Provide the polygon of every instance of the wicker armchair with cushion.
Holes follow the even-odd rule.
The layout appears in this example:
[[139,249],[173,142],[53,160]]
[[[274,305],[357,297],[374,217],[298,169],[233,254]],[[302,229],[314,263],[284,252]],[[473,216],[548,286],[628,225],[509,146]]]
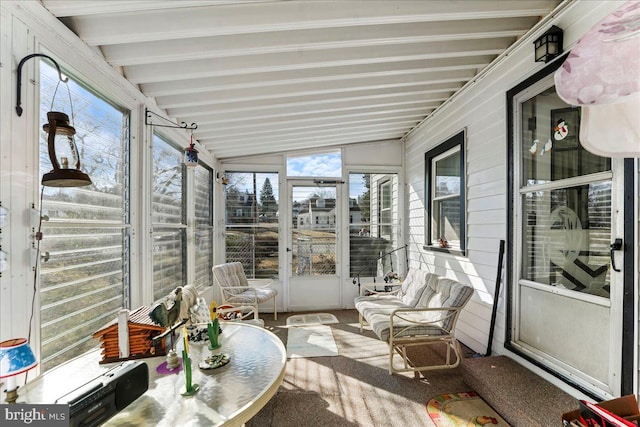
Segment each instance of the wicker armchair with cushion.
[[277,290],[273,288],[273,281],[269,279],[247,279],[241,262],[232,262],[214,266],[212,270],[214,275],[215,280],[219,287],[223,301],[222,304],[229,305],[234,307],[249,306],[255,307],[256,314],[258,311],[258,305],[269,300],[273,299],[274,319],[277,319],[277,309],[276,302]]

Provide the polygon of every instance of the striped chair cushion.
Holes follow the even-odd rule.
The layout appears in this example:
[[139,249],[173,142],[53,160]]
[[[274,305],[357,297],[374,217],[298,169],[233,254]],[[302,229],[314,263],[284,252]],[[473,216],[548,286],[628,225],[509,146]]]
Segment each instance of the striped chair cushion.
[[245,291],[228,297],[226,302],[235,304],[238,303],[253,303],[257,296],[257,302],[261,303],[273,298],[277,295],[277,291],[274,289],[265,289],[255,288],[256,293],[254,294],[253,290],[249,291]]
[[[463,307],[473,294],[473,288],[453,280],[430,275],[430,277],[426,277],[427,285],[420,297],[416,307],[410,307],[397,298],[389,297],[359,297],[355,299],[356,308],[370,325],[380,340],[388,341],[390,332],[390,315],[393,310],[402,308],[422,308]],[[448,334],[455,320],[451,313],[446,311],[425,311],[400,314],[404,319],[394,316],[394,332],[395,338],[421,335],[440,336]]]
[[[214,266],[213,272],[220,287],[225,288],[234,287],[249,286],[249,283],[244,272],[241,262],[232,262]],[[228,294],[241,294],[243,290],[238,290],[230,289],[225,291]]]

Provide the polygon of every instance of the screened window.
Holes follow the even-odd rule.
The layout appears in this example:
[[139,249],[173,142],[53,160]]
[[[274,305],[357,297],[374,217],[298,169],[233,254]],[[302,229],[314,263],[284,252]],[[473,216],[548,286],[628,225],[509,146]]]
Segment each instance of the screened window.
[[225,187],[225,228],[226,262],[232,262],[237,261],[242,263],[248,278],[270,278],[278,275],[278,257],[279,243],[278,238],[279,196],[278,173],[240,172],[230,172],[226,171],[224,176],[228,178],[228,183]]
[[39,150],[41,175],[52,170],[47,148],[47,136],[42,127],[47,121],[46,113],[51,110],[65,112],[76,130],[75,140],[81,161],[81,169],[89,175],[92,181],[90,186],[71,188],[42,187],[42,212],[49,219],[42,222],[43,240],[39,243],[43,258],[40,267],[40,302],[41,366],[44,371],[85,352],[97,344],[91,335],[117,316],[117,312],[128,305],[129,282],[128,273],[129,218],[128,205],[128,187],[129,118],[128,113],[108,102],[72,78],[68,82],[70,97],[64,84],[60,85],[54,100],[54,93],[59,80],[57,71],[45,62],[40,62],[40,141]]
[[400,268],[399,251],[387,256],[383,255],[397,249],[399,232],[398,179],[397,174],[349,173],[349,212],[350,221],[349,228],[350,276],[371,277],[382,276],[390,271],[401,272]]
[[456,250],[464,252],[466,247],[465,230],[465,187],[464,132],[461,132],[425,154],[427,192],[429,203],[428,208],[427,247],[445,250]]
[[204,286],[208,286],[212,284],[213,251],[213,204],[212,200],[213,188],[213,174],[212,170],[199,164],[194,171],[195,231],[195,278],[193,282],[197,287]]
[[157,300],[167,295],[177,286],[185,284],[186,279],[185,275],[186,215],[183,201],[185,188],[184,175],[186,166],[182,163],[182,151],[161,136],[154,133],[153,138],[152,192],[153,252],[153,297]]

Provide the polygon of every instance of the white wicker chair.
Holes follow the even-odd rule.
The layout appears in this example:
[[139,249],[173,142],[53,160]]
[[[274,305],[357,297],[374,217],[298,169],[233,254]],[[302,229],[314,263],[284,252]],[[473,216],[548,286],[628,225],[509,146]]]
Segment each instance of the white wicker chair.
[[273,298],[274,310],[274,319],[277,320],[277,309],[276,302],[277,290],[273,288],[273,280],[269,279],[247,279],[241,262],[232,262],[214,266],[212,270],[216,281],[220,289],[222,298],[222,304],[229,305],[234,307],[251,306],[255,308],[255,312],[258,313],[258,305]]

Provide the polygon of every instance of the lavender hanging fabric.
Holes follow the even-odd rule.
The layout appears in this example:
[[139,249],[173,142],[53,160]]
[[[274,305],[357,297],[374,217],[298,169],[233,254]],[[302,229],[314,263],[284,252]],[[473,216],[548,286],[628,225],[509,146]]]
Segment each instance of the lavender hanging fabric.
[[580,142],[585,149],[596,154],[611,157],[640,157],[640,1],[630,0],[598,23],[580,39],[563,64],[555,73],[556,92],[566,103],[583,106],[580,130]]

